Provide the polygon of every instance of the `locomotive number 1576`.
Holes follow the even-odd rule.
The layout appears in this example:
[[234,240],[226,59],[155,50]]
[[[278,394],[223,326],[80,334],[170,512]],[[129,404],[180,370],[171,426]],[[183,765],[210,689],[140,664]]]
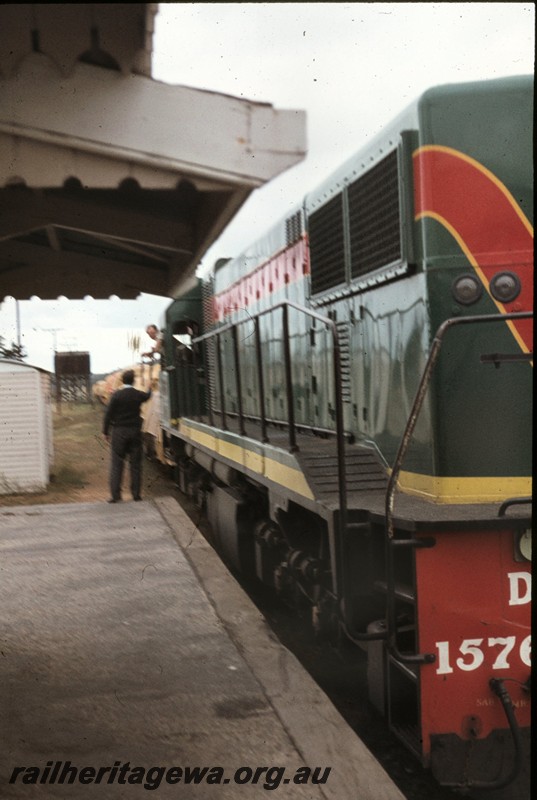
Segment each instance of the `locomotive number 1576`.
[[[454,672],[455,667],[463,671],[473,671],[485,664],[494,670],[504,670],[510,668],[514,660],[518,661],[527,666],[531,667],[531,634],[519,641],[515,635],[483,638],[472,638],[464,639],[455,653],[449,641],[435,642],[438,656],[436,674],[448,674]],[[509,606],[515,606],[527,604],[531,601],[531,574],[527,572],[514,572],[507,575],[509,583]],[[492,664],[489,663],[495,654],[495,658]]]

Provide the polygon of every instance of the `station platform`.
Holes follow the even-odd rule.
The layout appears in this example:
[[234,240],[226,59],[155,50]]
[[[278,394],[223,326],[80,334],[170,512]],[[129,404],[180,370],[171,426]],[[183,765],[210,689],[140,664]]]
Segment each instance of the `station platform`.
[[263,618],[173,497],[139,502],[0,507],[0,797],[6,800],[32,798],[147,798],[153,792],[160,798],[249,800],[268,791],[292,800],[405,800],[400,791],[295,658],[275,637]]

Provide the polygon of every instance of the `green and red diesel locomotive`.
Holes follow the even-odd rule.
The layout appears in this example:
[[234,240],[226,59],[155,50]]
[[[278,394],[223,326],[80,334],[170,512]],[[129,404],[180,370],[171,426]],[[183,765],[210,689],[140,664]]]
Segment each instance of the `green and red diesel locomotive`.
[[166,313],[165,368],[161,373],[162,429],[177,468],[179,486],[206,508],[220,552],[234,567],[255,573],[261,580],[310,608],[312,625],[320,633],[343,633],[368,651],[369,696],[394,731],[433,772],[440,783],[467,789],[526,785],[530,713],[532,307],[533,297],[532,77],[515,77],[432,88],[240,256],[218,262],[213,273],[173,302]]

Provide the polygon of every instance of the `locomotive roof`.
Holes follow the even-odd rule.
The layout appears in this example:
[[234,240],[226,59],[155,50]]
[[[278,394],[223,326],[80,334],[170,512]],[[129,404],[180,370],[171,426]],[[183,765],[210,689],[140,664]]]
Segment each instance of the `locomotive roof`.
[[309,212],[323,204],[327,199],[340,191],[344,185],[351,183],[361,174],[368,171],[373,165],[397,147],[401,133],[406,130],[419,130],[431,109],[440,102],[444,105],[452,100],[466,96],[485,95],[492,92],[497,93],[501,90],[515,91],[521,90],[526,92],[533,89],[533,76],[516,76],[495,79],[435,86],[425,91],[390,122],[373,138],[348,159],[319,185],[306,195],[304,203]]
[[214,273],[227,266],[227,285],[253,269],[272,255],[285,247],[285,222],[302,208],[310,212],[322,205],[333,196],[397,147],[401,133],[406,130],[419,129],[421,120],[426,118],[429,110],[440,101],[444,104],[451,99],[478,94],[485,96],[489,92],[496,93],[500,90],[532,92],[533,76],[525,75],[435,86],[425,91],[390,122],[373,138],[359,149],[321,183],[300,200],[262,235],[234,258],[215,262]]

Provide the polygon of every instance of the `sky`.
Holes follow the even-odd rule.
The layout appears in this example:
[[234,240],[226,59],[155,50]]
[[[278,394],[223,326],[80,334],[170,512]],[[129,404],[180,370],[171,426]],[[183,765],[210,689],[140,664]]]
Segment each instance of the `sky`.
[[[205,272],[218,258],[237,255],[374,135],[426,89],[440,84],[534,73],[534,3],[270,3],[164,3],[159,6],[153,43],[153,78],[159,81],[215,91],[284,108],[306,109],[307,117],[308,156],[303,162],[255,192],[204,258],[200,267]],[[144,295],[136,301],[103,300],[67,301],[22,301],[18,303],[21,337],[29,363],[52,370],[54,350],[90,350],[93,373],[112,371],[132,364],[139,356],[129,348],[129,336],[140,335],[143,350],[150,340],[143,334],[147,323],[160,324],[171,299]],[[7,298],[0,306],[0,335],[10,341],[17,339],[16,301]]]

